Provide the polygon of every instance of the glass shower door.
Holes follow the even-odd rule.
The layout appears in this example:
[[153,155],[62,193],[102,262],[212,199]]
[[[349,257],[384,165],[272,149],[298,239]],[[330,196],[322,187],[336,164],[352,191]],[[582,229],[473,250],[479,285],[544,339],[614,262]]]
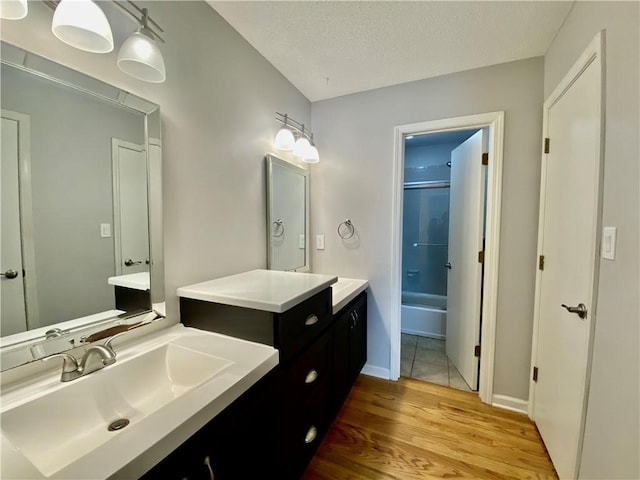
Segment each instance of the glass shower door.
[[449,204],[449,194],[450,190],[448,182],[417,182],[406,186],[404,190],[403,215],[402,292],[411,292],[447,297],[447,270],[445,266],[448,260]]

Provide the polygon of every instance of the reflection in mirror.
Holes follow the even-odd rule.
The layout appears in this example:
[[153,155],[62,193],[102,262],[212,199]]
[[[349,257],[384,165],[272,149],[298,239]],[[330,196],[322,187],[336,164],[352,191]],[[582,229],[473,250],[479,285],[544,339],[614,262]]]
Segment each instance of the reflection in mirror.
[[308,217],[309,207],[309,171],[271,155],[266,155],[267,175],[267,233],[268,255],[268,268],[273,270],[294,271],[310,271],[308,243],[309,233]]
[[3,370],[43,356],[77,346],[83,337],[91,333],[84,327],[91,326],[94,331],[124,322],[126,317],[150,310],[153,303],[163,302],[163,266],[161,233],[161,151],[158,109],[157,105],[2,42],[1,84],[0,99],[2,114],[0,261],[0,325]]

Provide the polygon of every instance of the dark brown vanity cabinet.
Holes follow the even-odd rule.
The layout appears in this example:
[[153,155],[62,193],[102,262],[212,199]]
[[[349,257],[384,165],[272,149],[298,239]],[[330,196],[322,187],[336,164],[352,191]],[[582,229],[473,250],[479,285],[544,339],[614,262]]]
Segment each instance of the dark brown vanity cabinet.
[[357,298],[336,314],[333,327],[333,406],[335,414],[339,411],[356,379],[366,362],[367,334],[367,300],[366,293],[362,293]]
[[[166,459],[145,476],[145,480],[157,478],[236,480],[262,478],[272,478],[280,480],[299,479],[340,408],[366,360],[366,294],[362,293],[336,316],[332,314],[331,288],[328,288],[281,314],[185,298],[180,298],[181,318],[185,325],[272,345],[279,349],[279,365],[269,374]],[[205,458],[211,466],[205,465]]]

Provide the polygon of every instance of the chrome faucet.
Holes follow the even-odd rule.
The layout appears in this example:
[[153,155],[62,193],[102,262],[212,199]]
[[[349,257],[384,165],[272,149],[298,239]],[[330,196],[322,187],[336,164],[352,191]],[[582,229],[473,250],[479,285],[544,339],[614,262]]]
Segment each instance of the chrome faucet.
[[[71,381],[93,372],[101,369],[116,362],[116,354],[111,346],[111,342],[115,336],[106,341],[104,345],[94,345],[88,348],[79,362],[73,355],[65,353],[60,353],[44,357],[42,361],[48,361],[55,358],[63,358],[63,364],[61,376],[61,382],[66,382]],[[98,356],[100,361],[90,361],[93,356]]]

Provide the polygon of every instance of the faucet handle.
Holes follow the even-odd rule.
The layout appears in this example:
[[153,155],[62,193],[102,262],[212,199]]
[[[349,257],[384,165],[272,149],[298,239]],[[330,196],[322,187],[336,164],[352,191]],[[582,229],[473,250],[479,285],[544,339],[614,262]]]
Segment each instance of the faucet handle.
[[65,353],[58,353],[42,358],[42,361],[46,362],[52,359],[59,358],[63,358],[63,364],[62,373],[69,373],[77,371],[79,366],[77,359],[73,355]]

